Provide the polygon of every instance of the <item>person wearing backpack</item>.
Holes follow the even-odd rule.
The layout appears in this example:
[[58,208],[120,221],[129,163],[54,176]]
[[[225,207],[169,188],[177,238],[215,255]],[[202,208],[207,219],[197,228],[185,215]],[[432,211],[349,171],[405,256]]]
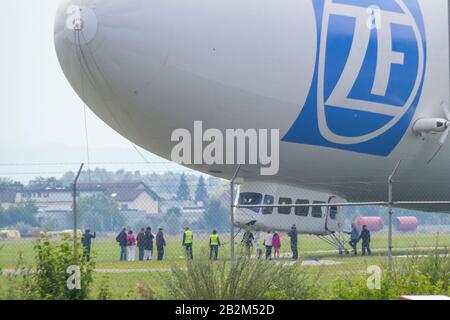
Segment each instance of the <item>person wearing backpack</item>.
[[116,236],[116,240],[118,243],[120,247],[120,261],[126,261],[127,259],[127,245],[128,245],[126,228],[123,228],[121,232]]

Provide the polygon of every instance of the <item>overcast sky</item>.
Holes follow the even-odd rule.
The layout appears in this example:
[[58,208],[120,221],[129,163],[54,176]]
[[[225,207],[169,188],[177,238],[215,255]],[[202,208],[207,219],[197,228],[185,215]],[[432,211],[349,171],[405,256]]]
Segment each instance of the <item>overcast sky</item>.
[[[0,164],[5,163],[58,162],[87,160],[85,149],[86,141],[84,123],[83,104],[65,78],[58,62],[54,48],[53,35],[53,24],[56,11],[60,0],[1,0],[2,8],[0,12],[0,33],[1,37],[0,66]],[[143,161],[129,142],[114,131],[87,109],[87,118],[90,146],[93,152],[91,161]],[[129,151],[117,158],[109,156],[117,147]],[[107,158],[99,156],[96,158],[95,149],[109,149]],[[148,153],[144,153],[153,161],[158,161]],[[69,149],[73,152],[63,152]]]
[[[0,114],[1,144],[5,146],[19,146],[23,147],[38,146],[53,143],[64,143],[68,145],[84,145],[84,133],[83,110],[81,101],[71,88],[65,78],[57,60],[53,42],[53,23],[59,0],[32,1],[28,0],[2,0],[2,10],[0,10],[0,31],[2,44],[0,54],[0,101],[1,105]],[[129,147],[129,143],[104,124],[89,111],[88,120],[92,147],[123,146]]]

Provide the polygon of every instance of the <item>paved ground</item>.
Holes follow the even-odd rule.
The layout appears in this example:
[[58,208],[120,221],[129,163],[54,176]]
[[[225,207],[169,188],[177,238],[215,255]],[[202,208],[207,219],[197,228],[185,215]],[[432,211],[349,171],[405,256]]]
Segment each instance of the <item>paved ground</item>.
[[[103,269],[96,269],[96,273],[150,273],[167,272],[171,272],[171,268],[161,268],[157,269],[153,268],[143,269],[122,269],[107,268]],[[328,260],[305,260],[301,262],[301,266],[318,266],[337,265],[342,263],[334,261]],[[273,261],[275,264],[285,266],[291,266],[295,265],[296,261]],[[16,271],[13,269],[3,269],[3,275],[13,275]]]

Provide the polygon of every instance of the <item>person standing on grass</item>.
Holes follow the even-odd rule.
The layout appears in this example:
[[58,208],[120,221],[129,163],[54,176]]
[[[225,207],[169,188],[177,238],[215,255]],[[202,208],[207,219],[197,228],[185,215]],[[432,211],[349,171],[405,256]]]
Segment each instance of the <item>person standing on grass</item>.
[[292,255],[292,259],[294,260],[298,260],[298,235],[295,223],[293,226],[292,224],[291,230],[288,234],[288,235],[290,238]]
[[83,235],[81,240],[83,247],[83,256],[86,260],[88,263],[90,260],[91,249],[92,243],[92,239],[95,239],[96,237],[96,233],[95,231],[92,235],[91,232],[88,228]]
[[186,254],[189,259],[193,260],[193,234],[189,227],[185,227],[185,231],[183,235],[183,239],[182,244],[185,248]]
[[274,254],[275,259],[279,259],[280,257],[281,239],[281,238],[278,233],[274,233],[273,237],[272,246],[273,244]]
[[145,232],[145,241],[144,239],[145,245],[145,260],[150,261],[152,260],[153,246],[153,242],[154,236],[151,231],[151,228],[149,227],[148,226]]
[[127,237],[126,228],[123,228],[121,232],[116,236],[116,240],[119,244],[120,248],[120,261],[126,261],[127,259],[127,251],[128,241]]
[[261,259],[263,251],[262,250],[260,246],[259,239],[260,238],[255,238],[254,242],[255,246],[255,248],[257,259]]
[[210,260],[218,260],[218,256],[219,246],[221,245],[220,241],[219,236],[216,230],[213,230],[212,235],[211,233],[209,242],[210,250]]
[[138,251],[139,261],[143,261],[144,260],[145,248],[145,229],[143,228],[142,227],[138,235],[137,236],[137,243]]
[[368,229],[366,225],[364,225],[361,233],[357,241],[362,240],[362,255],[364,256],[366,255],[366,251],[369,256],[371,255],[371,251],[370,247],[371,237],[370,231]]
[[163,228],[159,228],[156,238],[157,253],[157,257],[158,261],[162,261],[164,257],[164,248],[166,245],[166,243],[163,232]]
[[127,239],[129,252],[128,255],[128,261],[130,262],[134,262],[135,260],[136,239],[136,238],[132,230],[131,229],[128,233]]
[[253,246],[253,242],[255,239],[253,233],[249,230],[251,229],[247,228],[244,234],[241,242],[244,246],[246,250],[246,254],[249,259],[251,256],[251,250]]
[[266,235],[264,239],[264,245],[266,249],[266,259],[267,259],[271,260],[272,258],[273,239],[273,235],[271,231],[271,230],[269,230]]
[[359,240],[359,236],[360,236],[358,228],[357,228],[355,223],[352,224],[352,229],[350,233],[350,238],[351,238],[349,243],[351,246],[353,250],[353,253],[356,257],[357,253],[357,244]]

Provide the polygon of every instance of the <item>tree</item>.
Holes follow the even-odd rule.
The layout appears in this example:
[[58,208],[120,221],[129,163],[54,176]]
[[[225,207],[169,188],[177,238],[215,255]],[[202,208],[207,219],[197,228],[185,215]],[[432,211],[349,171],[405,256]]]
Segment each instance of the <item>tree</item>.
[[162,225],[168,235],[178,235],[181,233],[182,229],[181,222],[176,210],[169,210],[165,216]]
[[31,187],[42,188],[59,188],[63,187],[63,185],[61,181],[60,181],[54,177],[45,178],[43,177],[36,177],[36,178],[30,181],[29,184]]
[[191,198],[190,193],[190,189],[186,179],[186,177],[183,173],[183,175],[181,175],[178,189],[177,194],[177,200],[190,200]]
[[62,176],[60,180],[63,185],[66,186],[70,186],[73,182],[75,178],[75,173],[71,171],[68,171]]
[[9,221],[9,217],[7,217],[5,211],[1,205],[0,206],[0,227],[3,227],[8,225]]
[[20,183],[7,178],[0,178],[0,191],[2,191],[11,188],[19,190],[19,189],[23,188],[23,184]]
[[12,180],[11,180],[7,178],[0,178],[0,191],[8,187],[12,184]]
[[219,231],[222,231],[226,230],[229,224],[228,213],[228,209],[222,205],[222,203],[218,200],[212,200],[205,212],[204,219],[206,226],[211,229],[215,229]]
[[205,180],[203,176],[200,176],[199,180],[198,181],[197,187],[195,195],[195,201],[198,202],[202,202],[205,204],[207,204],[209,200],[209,195],[206,187]]
[[122,227],[125,222],[123,217],[120,212],[118,203],[110,198],[103,194],[98,194],[93,196],[80,198],[78,202],[78,216],[80,220],[80,225],[85,229],[91,229],[102,232],[107,231],[115,231]]
[[38,209],[34,202],[30,201],[25,202],[17,204],[19,205],[12,206],[5,210],[3,209],[0,210],[0,227],[9,227],[14,226],[19,223],[27,224],[32,226],[36,226],[38,225],[37,221],[36,216]]

